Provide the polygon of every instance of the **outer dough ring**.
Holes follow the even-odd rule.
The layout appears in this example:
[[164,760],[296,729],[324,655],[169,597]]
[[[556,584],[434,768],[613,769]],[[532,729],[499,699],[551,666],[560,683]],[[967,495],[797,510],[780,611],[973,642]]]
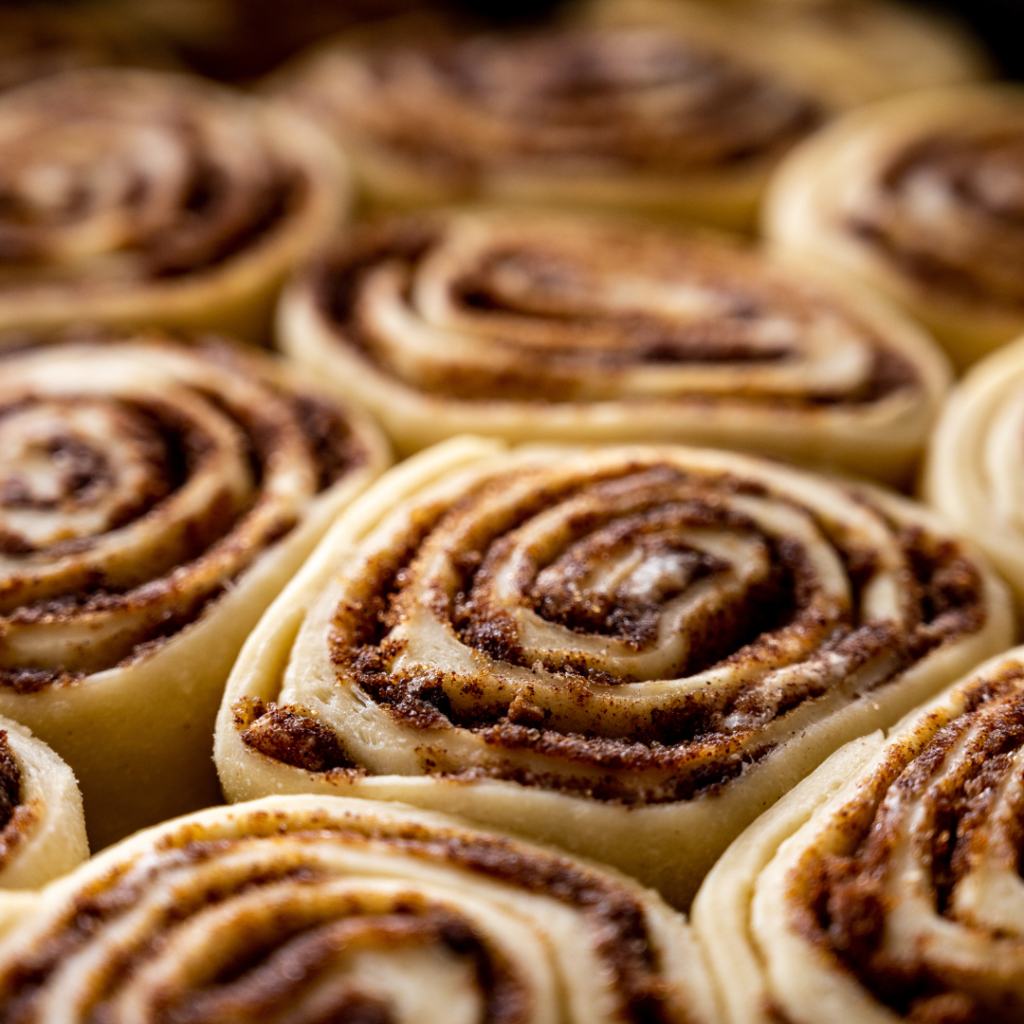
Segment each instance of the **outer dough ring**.
[[[701,957],[684,920],[648,890],[614,871],[497,833],[482,833],[458,819],[391,804],[302,796],[274,798],[196,813],[149,829],[115,846],[45,890],[26,922],[0,948],[0,999],[18,998],[18,968],[28,955],[44,962],[25,1020],[41,1020],[58,1005],[69,1021],[88,1019],[89,981],[118,965],[113,995],[134,994],[131,1006],[142,1020],[188,993],[214,1000],[232,984],[210,976],[208,963],[251,945],[268,954],[298,944],[307,970],[282,979],[272,957],[254,966],[236,996],[230,1020],[266,1020],[283,998],[263,981],[275,981],[297,1005],[319,982],[354,988],[360,996],[407,1009],[387,1019],[438,1022],[453,1013],[470,1020],[464,985],[472,980],[485,1000],[490,994],[485,971],[525,1001],[501,1019],[552,1024],[597,1024],[654,1019],[716,1024],[718,1018]],[[308,922],[306,936],[349,921],[360,928],[350,940],[357,962],[331,962],[326,980],[316,943],[296,943],[296,919]],[[76,916],[102,894],[117,905],[90,934],[75,934]],[[144,922],[127,936],[115,930],[137,906],[147,908]],[[453,973],[451,959],[475,953],[485,968]],[[401,938],[400,924],[415,930],[422,920],[425,934]],[[628,943],[641,936],[643,969]],[[444,914],[440,937],[429,915]],[[60,957],[47,956],[59,937],[63,943]],[[204,899],[212,882],[218,886],[217,901]],[[131,892],[128,887],[142,873],[146,883]]]
[[[840,469],[900,486],[910,482],[930,423],[937,416],[951,376],[948,364],[932,341],[896,310],[853,280],[792,254],[760,256],[754,252],[741,257],[763,261],[759,285],[773,281],[799,288],[825,311],[835,302],[845,323],[861,323],[914,369],[920,384],[871,402],[847,401],[841,395],[832,405],[791,405],[751,383],[752,400],[725,392],[701,392],[698,379],[689,393],[600,399],[560,400],[471,399],[419,387],[352,343],[346,329],[324,307],[320,283],[332,278],[320,263],[299,273],[285,289],[277,313],[277,336],[282,349],[313,372],[342,398],[363,403],[384,426],[399,453],[407,455],[464,432],[496,437],[514,443],[550,440],[571,443],[619,443],[672,442],[743,450],[825,469]],[[713,256],[727,261],[734,246],[727,239],[679,236],[682,258],[691,258],[684,247],[705,245]],[[546,353],[522,349],[522,365],[538,364],[537,380],[548,387]],[[449,211],[450,219],[486,225],[490,219],[502,222],[493,211]],[[568,225],[593,231],[602,221],[568,220]],[[411,314],[441,337],[444,332],[410,306]],[[692,283],[684,269],[678,277],[684,289]],[[545,227],[545,215],[534,213],[531,221]],[[632,225],[638,239],[644,238],[644,227]],[[549,216],[551,230],[557,233],[558,219]],[[481,346],[467,328],[465,336]],[[854,326],[859,339],[868,333]],[[617,227],[628,233],[629,221]],[[723,280],[725,290],[736,282]]]
[[0,833],[0,934],[5,933],[35,905],[35,896],[30,892],[71,871],[88,858],[89,852],[81,794],[71,769],[49,746],[33,736],[26,727],[0,717],[0,729],[5,735],[6,746],[20,773],[19,801],[6,825]]
[[[936,733],[971,709],[967,695],[1009,675],[1010,684],[1019,693],[1023,648],[1016,648],[985,662],[936,698],[911,712],[891,729],[851,741],[747,829],[725,853],[705,881],[693,906],[694,925],[713,970],[725,1020],[737,1024],[767,1024],[780,1018],[799,1024],[833,1015],[852,1024],[891,1024],[907,1018],[874,996],[852,968],[794,923],[794,895],[799,899],[807,880],[801,871],[816,849],[843,855],[866,841],[867,830],[884,828],[876,816],[880,796],[897,776],[907,781]],[[954,952],[946,965],[952,969],[959,951],[969,957],[988,936],[994,964],[999,953],[982,923],[974,931],[951,914],[935,945],[949,941]],[[911,904],[917,899],[904,889],[901,894],[888,894],[884,915],[900,908],[901,895]],[[923,891],[931,892],[928,869],[923,866],[917,876]],[[934,772],[925,771],[924,778],[930,782]],[[981,827],[994,831],[988,820]]]
[[[159,327],[189,331],[220,331],[254,342],[266,342],[273,307],[281,286],[293,265],[321,245],[343,223],[349,203],[350,186],[347,168],[337,148],[313,125],[276,105],[230,93],[227,89],[192,77],[139,70],[103,69],[74,72],[18,91],[15,96],[35,94],[45,98],[46,90],[87,92],[91,82],[123,81],[125,89],[154,86],[201,98],[205,91],[222,103],[226,97],[245,113],[287,166],[300,170],[307,188],[301,207],[289,213],[278,227],[245,250],[218,263],[212,268],[162,280],[133,282],[126,287],[105,289],[59,284],[0,291],[0,335],[80,323],[96,323],[118,330]],[[5,103],[0,100],[0,118]]]
[[931,12],[879,0],[780,0],[595,0],[581,9],[583,18],[601,23],[652,23],[673,26],[735,52],[745,60],[823,102],[832,111],[841,111],[901,93],[988,78],[991,70],[975,42],[960,27]]
[[1024,112],[1024,91],[1009,83],[930,90],[895,98],[847,114],[798,146],[779,167],[766,194],[762,217],[764,233],[773,246],[843,268],[896,301],[930,331],[963,369],[990,351],[1017,336],[1024,328],[1024,310],[995,302],[972,302],[954,294],[940,282],[931,289],[909,276],[866,240],[861,240],[841,222],[847,206],[876,185],[879,175],[914,144],[949,126],[955,130],[998,121],[1000,108],[1006,108],[1009,116],[1019,120]]
[[[142,654],[69,683],[59,683],[23,693],[0,685],[0,713],[28,726],[39,737],[53,746],[74,769],[85,797],[90,840],[97,849],[141,827],[219,800],[220,792],[210,756],[213,724],[225,679],[243,642],[265,609],[304,560],[339,512],[389,465],[389,446],[372,420],[357,408],[341,407],[366,460],[313,499],[298,523],[284,536],[262,552],[223,594],[204,606],[200,617]],[[277,385],[322,395],[316,385],[296,369],[247,351],[244,358],[277,374]]]
[[[226,797],[235,802],[270,793],[349,794],[377,800],[396,800],[465,816],[491,826],[506,828],[611,864],[660,890],[673,905],[687,907],[704,875],[738,831],[844,743],[898,719],[945,684],[1012,640],[1011,613],[1000,581],[984,569],[984,588],[989,614],[984,630],[957,644],[935,651],[902,673],[898,685],[873,691],[872,699],[852,702],[830,717],[803,724],[799,743],[784,743],[742,772],[742,785],[725,784],[713,795],[676,803],[629,807],[579,798],[553,790],[524,788],[514,782],[484,777],[465,780],[403,775],[354,775],[343,772],[312,772],[256,751],[241,738],[246,723],[236,716],[239,703],[255,698],[266,704],[278,701],[283,678],[298,632],[322,590],[385,514],[405,498],[454,470],[500,457],[503,450],[497,443],[467,437],[442,444],[394,469],[342,517],[264,617],[243,648],[226,688],[215,735],[215,758]],[[896,499],[872,493],[899,515]]]
[[1020,440],[1007,434],[1024,409],[1024,337],[991,354],[975,366],[953,391],[933,432],[921,485],[926,501],[947,517],[960,531],[971,537],[986,553],[994,566],[1010,583],[1020,608],[1024,608],[1024,532],[1021,528],[1011,494],[1019,479]]

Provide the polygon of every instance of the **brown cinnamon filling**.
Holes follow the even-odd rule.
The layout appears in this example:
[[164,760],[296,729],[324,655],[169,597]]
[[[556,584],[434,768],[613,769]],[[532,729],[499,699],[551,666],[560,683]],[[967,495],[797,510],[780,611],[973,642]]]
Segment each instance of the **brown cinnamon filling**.
[[315,720],[313,713],[305,708],[294,706],[265,705],[261,700],[248,698],[233,705],[235,725],[242,729],[241,738],[246,745],[271,758],[313,772],[329,772],[341,769],[352,769],[356,766],[348,757],[334,732]]
[[[836,956],[879,1001],[905,1019],[920,1024],[1006,1024],[1019,1020],[1020,1007],[1001,999],[996,985],[989,1000],[960,986],[944,964],[933,959],[926,948],[888,952],[883,946],[886,922],[896,896],[889,889],[893,848],[900,821],[896,811],[880,809],[887,791],[929,792],[928,836],[930,848],[917,859],[928,872],[934,911],[954,923],[973,928],[958,918],[950,902],[954,887],[971,869],[974,858],[987,844],[986,832],[998,787],[1009,767],[1009,757],[1024,744],[1024,694],[1021,689],[1022,671],[1013,666],[971,688],[964,712],[941,730],[908,765],[893,761],[881,771],[873,805],[848,821],[850,854],[809,854],[801,868],[798,926],[811,940]],[[951,751],[976,724],[983,723],[969,751],[968,771],[963,775],[933,778]],[[1024,826],[1017,826],[1016,850],[1024,852]]]
[[[626,735],[602,734],[598,711],[589,728],[567,729],[553,723],[551,713],[522,694],[510,704],[486,699],[481,681],[440,668],[390,669],[403,644],[387,636],[412,611],[406,589],[417,579],[416,553],[435,534],[442,535],[477,498],[471,493],[453,509],[422,510],[402,549],[368,569],[372,585],[360,610],[346,607],[344,629],[335,629],[329,642],[337,670],[404,725],[424,731],[422,758],[425,771],[460,778],[497,777],[629,803],[682,800],[728,781],[772,749],[766,742],[740,753],[739,739],[829,691],[828,673],[807,672],[802,680],[789,682],[784,694],[747,686],[723,703],[702,690],[680,696],[673,705],[639,719]],[[459,575],[454,602],[440,597],[431,614],[450,623],[463,643],[503,665],[534,669],[538,655],[524,652],[511,618],[489,605],[495,567],[505,555],[511,533],[548,508],[586,493],[593,509],[569,524],[550,562],[534,566],[523,590],[535,614],[582,636],[606,636],[641,651],[655,634],[664,603],[722,569],[714,560],[673,542],[672,531],[710,526],[741,534],[755,525],[722,505],[721,491],[744,492],[745,482],[723,478],[710,483],[667,466],[627,466],[590,479],[538,489],[470,550],[449,557]],[[840,656],[851,674],[862,668],[876,673],[871,689],[882,687],[935,648],[981,628],[987,618],[981,574],[954,541],[936,538],[920,528],[903,528],[897,536],[910,568],[904,583],[915,612],[905,635],[888,622],[860,621],[861,588],[870,577],[871,557],[819,522],[847,573],[853,593],[852,618],[838,620],[832,633],[815,642],[812,663]],[[768,577],[704,622],[683,662],[670,671],[673,676],[770,659],[780,630],[815,638],[820,625],[810,600],[817,582],[803,549],[797,542],[765,539],[771,568]],[[590,567],[606,564],[623,545],[670,562],[673,572],[649,592],[593,595],[580,585]],[[546,667],[560,678],[567,701],[585,705],[590,686],[634,682],[591,667],[586,658],[553,652]],[[456,727],[479,734],[493,754],[493,763],[467,771],[445,766],[445,731]],[[623,519],[610,507],[615,494],[643,479],[649,504]],[[574,768],[569,777],[521,756],[537,755]],[[684,483],[691,489],[688,500],[663,495]],[[262,732],[258,747],[272,756],[273,743]],[[293,742],[268,718],[263,729],[282,732],[279,743]]]

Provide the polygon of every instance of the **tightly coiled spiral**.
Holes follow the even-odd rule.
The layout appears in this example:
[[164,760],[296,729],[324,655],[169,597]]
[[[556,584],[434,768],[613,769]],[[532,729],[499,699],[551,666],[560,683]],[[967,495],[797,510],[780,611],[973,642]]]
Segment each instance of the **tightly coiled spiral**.
[[[158,811],[163,791],[174,806],[194,804],[190,788],[217,791],[202,755],[227,671],[248,629],[322,533],[331,517],[383,467],[386,449],[375,429],[275,361],[221,342],[190,346],[141,338],[131,342],[45,346],[5,358],[0,369],[0,709],[52,744],[80,775],[94,837]],[[195,756],[197,763],[168,779],[169,767]],[[153,790],[135,789],[135,782],[152,777]]]
[[1024,652],[1019,648],[990,661],[902,723],[885,741],[877,734],[846,747],[746,833],[715,868],[697,902],[698,925],[736,1024],[779,1020],[807,1024],[832,1016],[856,1024],[907,1020],[940,1024],[1001,1024],[1019,1020],[1024,1009],[1020,978],[1024,972],[1024,883],[1021,878],[1024,729]]
[[1010,84],[929,91],[904,97],[850,114],[790,155],[770,188],[765,215],[768,236],[781,246],[846,267],[902,303],[934,333],[963,367],[1024,331],[1024,233],[1021,228],[1024,205],[1024,89]]
[[417,24],[376,37],[328,45],[299,64],[278,86],[280,95],[318,121],[347,148],[364,196],[372,203],[399,208],[478,197],[537,203],[637,210],[734,226],[749,226],[765,176],[784,151],[815,127],[822,114],[814,101],[727,53],[664,27],[562,27],[519,36],[451,36]]
[[670,440],[730,447],[849,469],[896,482],[910,474],[944,394],[949,372],[942,354],[913,324],[838,279],[824,277],[809,266],[776,261],[722,239],[656,231],[634,224],[552,215],[474,211],[396,220],[361,230],[297,278],[286,292],[278,318],[282,347],[344,395],[367,404],[405,452],[463,432],[497,435],[509,440],[626,441]]
[[218,722],[217,759],[225,791],[232,800],[283,790],[351,793],[423,804],[514,828],[622,867],[684,904],[717,854],[752,818],[844,740],[897,717],[1012,638],[1008,600],[999,582],[965,547],[933,525],[923,509],[883,493],[724,452],[684,448],[524,449],[510,454],[479,441],[440,446],[391,473],[343,518],[261,623],[235,666]]
[[0,97],[0,145],[5,153],[0,175],[0,330],[93,321],[131,327],[169,326],[232,330],[253,338],[265,331],[270,302],[292,262],[306,254],[338,225],[345,205],[345,180],[339,156],[315,128],[243,96],[187,76],[136,70],[104,69],[72,72],[16,89]]
[[504,836],[474,831],[456,819],[362,801],[292,797],[212,810],[162,825],[116,847],[45,892],[23,926],[0,948],[0,1020],[8,1024],[50,1021],[250,1021],[312,1024],[329,1020],[431,1024],[714,1024],[714,1013],[701,960],[682,919],[649,892],[622,876]]

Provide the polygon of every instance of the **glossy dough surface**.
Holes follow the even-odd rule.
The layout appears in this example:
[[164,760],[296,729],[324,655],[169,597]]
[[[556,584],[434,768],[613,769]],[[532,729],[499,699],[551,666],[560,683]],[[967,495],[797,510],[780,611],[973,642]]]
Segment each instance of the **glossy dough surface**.
[[1012,639],[1010,605],[1001,584],[963,545],[934,524],[924,509],[890,495],[730,453],[680,448],[526,448],[510,452],[481,441],[463,440],[424,453],[388,474],[342,518],[255,630],[233,671],[218,722],[216,756],[225,792],[233,800],[282,791],[353,794],[452,810],[613,863],[684,906],[714,859],[740,830],[841,743],[895,719]]

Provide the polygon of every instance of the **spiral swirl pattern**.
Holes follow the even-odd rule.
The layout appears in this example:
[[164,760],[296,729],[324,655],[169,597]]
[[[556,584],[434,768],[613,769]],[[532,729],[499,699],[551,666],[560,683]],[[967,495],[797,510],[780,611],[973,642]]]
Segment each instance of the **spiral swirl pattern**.
[[[219,724],[222,782],[233,799],[275,786],[342,788],[443,807],[452,799],[469,815],[516,826],[625,868],[682,902],[758,801],[768,802],[828,753],[841,733],[893,718],[1011,638],[1007,600],[991,575],[957,541],[934,530],[922,511],[891,497],[728,453],[674,448],[528,449],[503,456],[472,445],[471,468],[446,472],[389,513],[396,493],[381,483],[381,521],[360,540],[342,524],[280,606],[311,606],[292,644],[275,639],[272,612],[236,667]],[[465,450],[456,444],[422,459],[422,471]]]
[[[1022,755],[1024,751],[1024,652],[1018,649],[992,660],[906,722],[884,743],[879,735],[862,743],[861,761],[838,779],[826,766],[804,783],[806,809],[768,839],[763,826],[766,865],[754,880],[749,925],[766,977],[764,984],[783,1019],[798,1024],[818,1020],[826,1006],[850,1022],[911,1020],[974,1024],[1016,1021],[1024,1010],[1020,979],[1024,970],[1024,883],[1021,878]],[[717,969],[726,985],[736,966],[723,961]],[[760,823],[753,828],[748,843],[757,841]],[[777,808],[802,800],[796,793]],[[749,894],[752,888],[745,878],[738,884]]]
[[521,36],[430,36],[417,24],[411,32],[370,42],[336,44],[313,56],[280,86],[284,96],[317,119],[345,144],[354,160],[361,185],[371,200],[398,206],[482,196],[656,211],[734,225],[749,223],[766,172],[786,149],[814,127],[821,115],[813,101],[728,55],[663,27],[571,27]]
[[[385,454],[375,430],[270,359],[221,342],[190,346],[142,338],[122,343],[47,346],[5,358],[0,379],[0,708],[51,742],[76,769],[100,819],[90,810],[90,824],[127,812],[92,774],[97,762],[138,743],[152,772],[160,775],[160,749],[177,760],[207,741],[223,680],[246,631],[321,534],[330,516],[380,470]],[[110,724],[109,747],[97,749],[97,716]],[[132,735],[132,707],[150,721]],[[177,735],[175,713],[192,736]],[[153,794],[136,793],[135,802],[155,801]]]
[[235,327],[253,333],[289,264],[332,230],[340,216],[344,188],[338,159],[329,143],[307,124],[287,120],[251,100],[189,77],[134,70],[90,70],[73,72],[15,90],[0,99],[0,140],[5,156],[0,173],[0,328],[39,326],[86,320],[127,324]]
[[773,187],[767,213],[769,234],[778,242],[849,267],[908,306],[945,343],[959,364],[966,365],[1024,330],[1024,276],[1020,269],[1024,255],[1024,91],[1014,86],[974,86],[909,96],[855,114],[831,127],[787,162]]
[[468,212],[397,220],[361,232],[312,267],[287,291],[279,319],[283,346],[345,394],[368,403],[404,451],[465,431],[522,439],[690,441],[746,449],[811,462],[835,464],[896,480],[915,462],[948,381],[943,356],[910,323],[838,280],[824,278],[803,265],[786,265],[722,240],[659,232],[629,224],[559,216]]
[[505,836],[475,832],[454,819],[360,801],[290,798],[255,802],[171,822],[118,846],[46,893],[34,915],[0,950],[0,1020],[22,1024],[52,1019],[58,1008],[64,1021],[371,1021],[468,1024],[490,1022],[714,1024],[703,966],[682,919],[651,894],[623,877]]

